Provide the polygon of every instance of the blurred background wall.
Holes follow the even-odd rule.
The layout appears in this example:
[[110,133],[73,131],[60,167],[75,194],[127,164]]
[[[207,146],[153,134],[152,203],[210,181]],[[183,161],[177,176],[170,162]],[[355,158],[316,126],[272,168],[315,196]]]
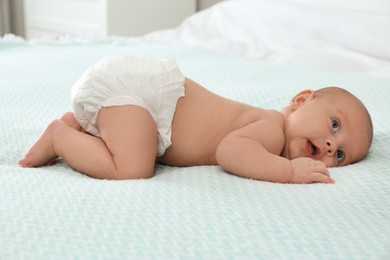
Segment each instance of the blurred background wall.
[[[28,0],[0,0],[0,37],[6,33],[10,33],[24,37],[25,37],[24,23],[23,4],[24,1],[30,1]],[[222,0],[197,0],[197,11],[202,10],[207,8],[218,2]],[[136,0],[141,1],[143,0]]]

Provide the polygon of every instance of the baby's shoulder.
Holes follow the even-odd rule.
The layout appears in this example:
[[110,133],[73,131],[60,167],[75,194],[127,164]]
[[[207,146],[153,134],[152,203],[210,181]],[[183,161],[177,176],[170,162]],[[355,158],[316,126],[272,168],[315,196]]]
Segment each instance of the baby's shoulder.
[[281,113],[277,111],[273,110],[266,110],[261,113],[261,118],[260,116],[247,127],[252,130],[248,132],[251,134],[247,136],[251,138],[262,144],[268,151],[274,154],[280,154],[284,146],[285,139],[284,130],[284,119]]
[[284,128],[284,119],[283,114],[276,110],[264,109],[252,107],[252,108],[247,109],[242,113],[241,118],[241,123],[244,125],[250,124],[256,122],[264,124],[269,124],[273,125],[278,126],[281,128]]

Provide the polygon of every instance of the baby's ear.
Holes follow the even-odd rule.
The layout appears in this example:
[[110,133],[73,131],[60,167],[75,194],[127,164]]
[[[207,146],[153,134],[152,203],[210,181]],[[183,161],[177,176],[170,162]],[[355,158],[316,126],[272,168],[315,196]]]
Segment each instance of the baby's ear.
[[308,100],[314,98],[314,91],[312,90],[303,90],[294,96],[290,101],[290,108],[294,111],[297,109]]

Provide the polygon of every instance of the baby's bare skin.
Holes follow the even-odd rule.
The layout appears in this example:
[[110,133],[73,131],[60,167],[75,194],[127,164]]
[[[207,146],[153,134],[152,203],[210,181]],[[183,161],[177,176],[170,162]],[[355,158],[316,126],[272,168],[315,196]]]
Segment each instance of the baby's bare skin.
[[157,127],[148,111],[140,107],[131,105],[102,108],[98,116],[97,125],[102,137],[98,138],[84,132],[75,120],[73,113],[68,113],[60,120],[54,120],[19,162],[23,167],[37,167],[51,164],[56,157],[63,157],[68,164],[78,171],[95,178],[106,179],[128,179],[153,177],[154,162],[177,166],[210,165],[220,165],[225,171],[242,177],[275,182],[304,183],[319,182],[334,183],[326,167],[342,166],[361,160],[367,152],[372,140],[372,126],[364,106],[354,97],[345,91],[337,88],[330,88],[318,93],[310,90],[302,91],[292,98],[290,104],[281,111],[262,109],[230,100],[214,94],[190,79],[185,79],[185,97],[179,98],[172,124],[171,145],[162,157],[156,159],[157,141]]
[[[179,99],[172,126],[172,144],[161,158],[158,158],[158,162],[176,166],[207,165],[217,165],[216,156],[216,150],[221,140],[229,133],[256,121],[262,120],[270,122],[277,125],[281,129],[283,129],[283,119],[282,114],[276,111],[261,109],[227,99],[217,95],[204,88],[190,79],[186,79],[185,84],[185,97]],[[279,155],[282,149],[285,141],[281,140],[273,144],[272,150]]]

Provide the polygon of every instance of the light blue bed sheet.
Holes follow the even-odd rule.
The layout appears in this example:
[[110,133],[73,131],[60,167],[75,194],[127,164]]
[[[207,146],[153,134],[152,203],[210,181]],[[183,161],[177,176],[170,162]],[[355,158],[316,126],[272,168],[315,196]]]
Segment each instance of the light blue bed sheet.
[[[273,65],[188,47],[130,43],[124,44],[106,41],[84,44],[40,44],[0,42],[0,259],[390,259],[390,123],[389,119],[390,79],[338,74],[303,67]],[[185,74],[223,96],[254,105],[279,109],[288,103],[290,97],[302,89],[336,85],[343,86],[361,98],[371,112],[375,127],[375,135],[371,151],[365,160],[357,164],[330,170],[337,184],[331,185],[322,184],[300,185],[268,183],[241,178],[224,173],[218,166],[180,168],[157,165],[155,178],[145,180],[113,181],[91,179],[71,169],[61,160],[51,167],[26,169],[17,166],[17,162],[49,122],[71,108],[69,97],[70,87],[86,68],[96,61],[108,55],[124,53],[145,56],[176,58]]]

